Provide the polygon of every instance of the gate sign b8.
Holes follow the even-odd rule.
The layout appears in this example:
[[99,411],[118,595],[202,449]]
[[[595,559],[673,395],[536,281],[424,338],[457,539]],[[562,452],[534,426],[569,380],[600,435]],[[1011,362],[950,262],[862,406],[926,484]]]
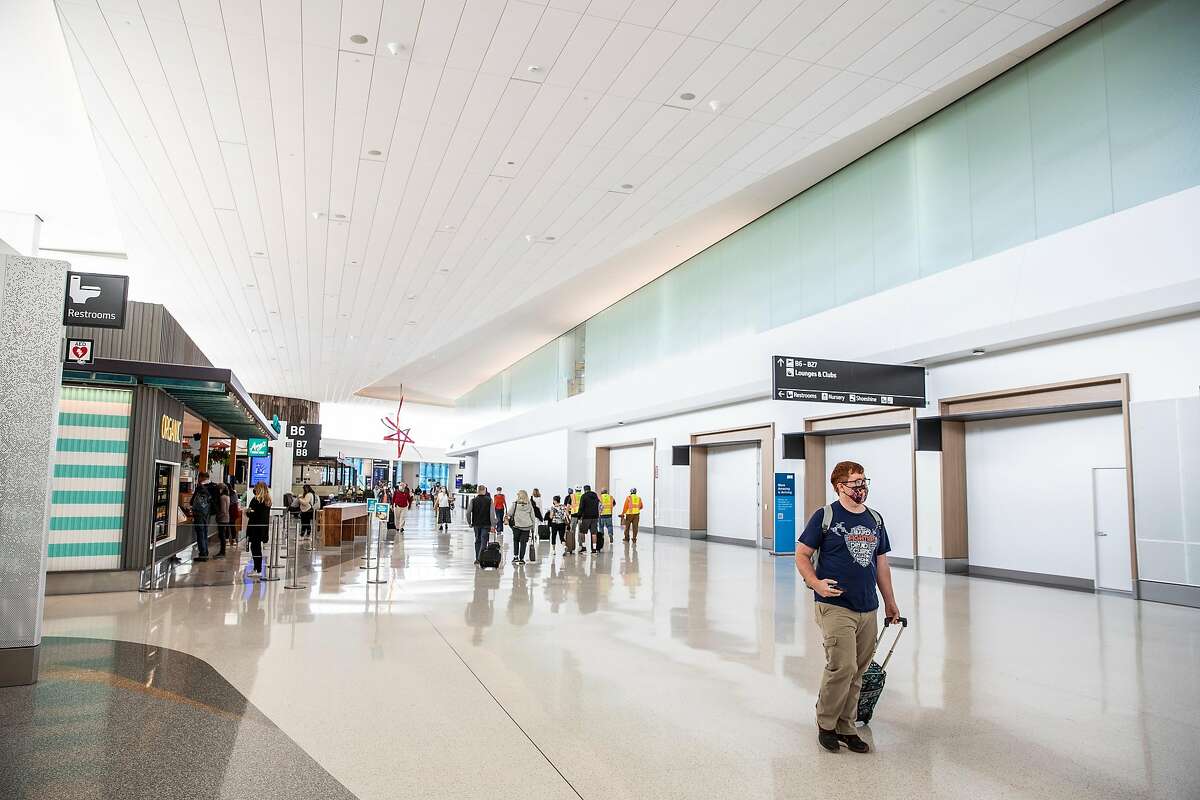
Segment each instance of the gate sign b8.
[[288,422],[287,437],[293,440],[293,458],[303,459],[316,458],[320,455],[321,432],[322,428],[321,424],[303,422],[293,423]]

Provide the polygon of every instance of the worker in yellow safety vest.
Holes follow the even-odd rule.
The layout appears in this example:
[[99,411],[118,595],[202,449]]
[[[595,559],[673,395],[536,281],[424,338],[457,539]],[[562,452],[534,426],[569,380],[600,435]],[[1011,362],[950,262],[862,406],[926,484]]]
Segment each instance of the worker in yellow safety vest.
[[643,501],[637,493],[637,488],[632,488],[625,500],[622,515],[624,534],[624,541],[628,542],[632,532],[632,541],[636,544],[639,526],[640,516],[643,506]]
[[608,541],[612,544],[613,538],[613,523],[612,516],[615,505],[615,499],[609,494],[608,489],[602,489],[600,496],[600,507],[599,532],[602,537],[607,530]]
[[570,511],[572,519],[572,528],[578,533],[580,515],[580,505],[583,493],[582,488],[577,487],[570,493]]

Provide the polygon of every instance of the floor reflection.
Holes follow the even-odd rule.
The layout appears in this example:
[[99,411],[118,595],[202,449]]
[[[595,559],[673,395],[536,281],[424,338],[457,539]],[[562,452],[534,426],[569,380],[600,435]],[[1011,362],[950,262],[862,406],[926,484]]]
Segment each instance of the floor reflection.
[[[368,538],[300,557],[302,589],[249,581],[164,592],[48,598],[48,633],[145,641],[206,659],[353,792],[365,798],[507,796],[588,798],[799,796],[851,793],[874,797],[1199,797],[1200,683],[1194,680],[1200,644],[1200,611],[993,581],[896,569],[898,602],[912,623],[888,669],[888,685],[867,736],[878,748],[869,762],[823,755],[815,741],[811,714],[824,661],[808,593],[790,562],[750,548],[644,534],[636,547],[620,542],[598,554],[570,555],[539,541],[536,558],[513,566],[511,537],[503,538],[503,562],[497,571],[473,566],[473,533],[460,523],[436,533],[428,509],[417,509],[402,536],[386,536],[379,571],[361,569]],[[459,754],[484,751],[523,770],[464,770]],[[394,762],[401,751],[404,765],[393,771],[373,767]],[[580,760],[581,745],[602,742]]]

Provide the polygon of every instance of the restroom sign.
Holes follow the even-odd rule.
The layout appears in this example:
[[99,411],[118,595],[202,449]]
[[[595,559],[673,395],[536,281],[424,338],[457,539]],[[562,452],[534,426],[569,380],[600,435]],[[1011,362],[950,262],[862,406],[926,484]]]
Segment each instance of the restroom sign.
[[94,341],[91,339],[69,339],[67,343],[67,356],[66,360],[72,363],[80,365],[91,365],[94,360]]

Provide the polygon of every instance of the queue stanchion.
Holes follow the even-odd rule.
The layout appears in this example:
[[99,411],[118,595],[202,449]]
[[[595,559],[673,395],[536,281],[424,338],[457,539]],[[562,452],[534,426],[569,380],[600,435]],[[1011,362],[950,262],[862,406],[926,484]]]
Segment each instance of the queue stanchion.
[[279,563],[279,539],[284,530],[284,521],[282,515],[276,515],[271,518],[269,529],[270,533],[270,546],[268,562],[264,567],[260,576],[260,582],[275,581],[281,579],[272,573],[284,566]]
[[311,552],[317,549],[315,543],[319,535],[323,538],[323,532],[321,531],[320,522],[321,515],[319,511],[314,508],[313,512],[313,519],[309,526],[309,531],[308,540],[304,549],[309,552]]
[[[388,582],[380,577],[380,573],[382,561],[382,556],[383,544],[386,537],[386,529],[383,522],[377,522],[376,550],[375,567],[376,571],[374,579],[370,578],[369,567],[367,584],[382,584]],[[368,549],[370,543],[368,538]]]
[[290,551],[289,547],[290,535],[290,530],[293,526],[293,517],[290,509],[283,512],[283,540],[281,544],[279,559],[288,560]]
[[377,536],[380,535],[378,525],[374,520],[369,519],[368,526],[367,541],[365,547],[364,557],[362,558],[363,564],[360,565],[359,569],[366,570],[370,570],[373,566],[372,561],[378,561],[372,558],[371,547],[372,530],[376,531]]
[[289,551],[294,557],[290,558],[287,565],[290,569],[284,572],[286,576],[290,571],[290,576],[285,584],[285,589],[302,589],[307,588],[307,584],[303,584],[299,583],[299,573],[300,561],[298,554],[300,549],[299,544],[299,525],[291,525],[287,528],[296,536],[294,544],[289,537],[288,545]]

